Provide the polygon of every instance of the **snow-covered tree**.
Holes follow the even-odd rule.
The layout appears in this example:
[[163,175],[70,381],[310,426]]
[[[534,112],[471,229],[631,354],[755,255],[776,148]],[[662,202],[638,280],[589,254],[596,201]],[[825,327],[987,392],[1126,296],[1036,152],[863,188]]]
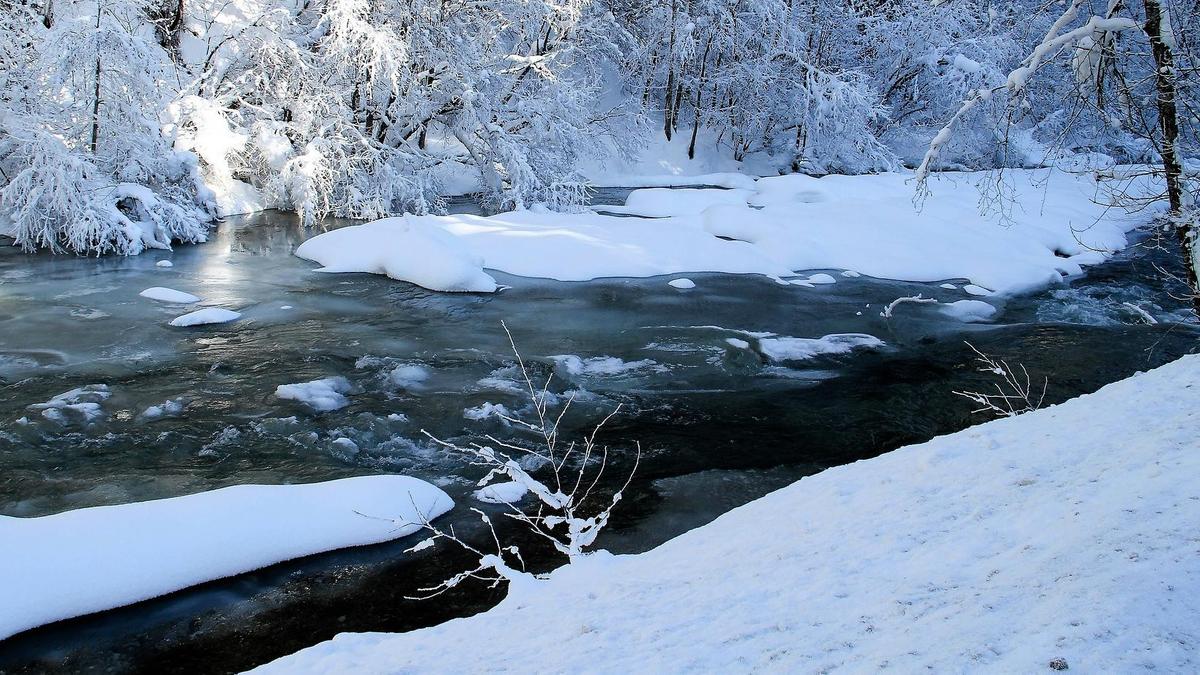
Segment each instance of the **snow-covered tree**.
[[[1180,53],[1184,62],[1193,63],[1190,40],[1182,40],[1174,27],[1174,15],[1191,16],[1195,7],[1189,1],[1173,2],[1166,0],[1108,0],[1099,8],[1086,0],[1072,0],[1057,15],[1041,37],[998,85],[973,89],[932,140],[917,171],[918,190],[928,190],[928,178],[945,146],[977,107],[1003,97],[1010,127],[1020,123],[1034,106],[1029,101],[1044,76],[1060,57],[1074,78],[1075,103],[1084,105],[1089,112],[1103,116],[1114,134],[1142,139],[1153,152],[1165,190],[1159,198],[1168,203],[1168,226],[1173,229],[1181,249],[1188,286],[1193,290],[1196,309],[1200,310],[1200,222],[1195,209],[1196,181],[1185,174],[1182,160],[1187,137],[1180,134],[1180,107],[1195,111],[1195,99],[1181,98],[1176,52]],[[1122,193],[1114,195],[1118,205],[1134,199],[1140,207],[1143,198]]]
[[142,7],[124,0],[102,0],[97,3],[70,5],[57,3],[52,22],[27,11],[6,17],[8,67],[0,113],[0,210],[18,244],[27,249],[83,253],[136,253],[147,247],[166,248],[173,242],[204,241],[211,216],[210,194],[200,179],[195,155],[175,151],[160,129],[157,114],[161,108],[171,63],[155,40]]

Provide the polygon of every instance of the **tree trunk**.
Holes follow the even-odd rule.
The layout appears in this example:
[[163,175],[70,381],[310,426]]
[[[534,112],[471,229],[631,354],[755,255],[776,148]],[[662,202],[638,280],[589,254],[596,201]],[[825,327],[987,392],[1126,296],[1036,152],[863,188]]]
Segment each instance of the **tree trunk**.
[[664,131],[667,142],[670,142],[672,138],[673,124],[672,115],[674,108],[673,98],[675,87],[675,74],[673,65],[669,71],[666,87],[666,92],[664,106]]
[[1182,250],[1188,283],[1192,293],[1194,310],[1200,315],[1200,284],[1198,284],[1197,233],[1191,218],[1183,217],[1183,172],[1177,149],[1178,133],[1178,123],[1176,102],[1175,69],[1171,45],[1164,41],[1162,33],[1162,7],[1159,0],[1144,0],[1146,18],[1145,31],[1150,41],[1155,65],[1155,76],[1159,125],[1162,135],[1161,152],[1171,218],[1175,219],[1175,232]]
[[[99,127],[100,127],[99,113],[101,97],[101,82],[102,66],[99,52],[97,46],[97,52],[94,71],[94,84],[92,114],[92,124],[90,142],[90,149],[92,154],[96,153],[98,146]],[[96,24],[97,31],[100,27],[101,21],[100,7],[97,5]]]
[[173,17],[167,27],[168,38],[173,45],[178,45],[179,40],[178,35],[184,24],[185,4],[186,0],[177,0],[176,6]]
[[43,11],[43,23],[46,28],[51,28],[54,22],[54,0],[46,0]]

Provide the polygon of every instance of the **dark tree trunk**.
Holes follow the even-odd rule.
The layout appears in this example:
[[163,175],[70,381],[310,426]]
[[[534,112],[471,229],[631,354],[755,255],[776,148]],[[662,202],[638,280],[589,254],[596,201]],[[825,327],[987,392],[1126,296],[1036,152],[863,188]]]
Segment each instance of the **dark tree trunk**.
[[1171,217],[1176,218],[1175,231],[1182,250],[1188,283],[1192,293],[1194,310],[1200,315],[1200,286],[1197,275],[1196,240],[1196,229],[1189,218],[1183,217],[1183,173],[1177,146],[1179,133],[1177,117],[1174,57],[1161,32],[1162,23],[1161,6],[1158,0],[1143,0],[1146,16],[1145,31],[1150,41],[1155,65],[1155,76],[1159,127],[1162,134],[1161,154]]

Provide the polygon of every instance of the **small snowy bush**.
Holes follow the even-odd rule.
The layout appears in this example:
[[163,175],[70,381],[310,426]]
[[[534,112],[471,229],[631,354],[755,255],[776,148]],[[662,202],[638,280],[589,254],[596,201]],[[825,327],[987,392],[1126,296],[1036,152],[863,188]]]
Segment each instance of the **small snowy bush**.
[[[609,449],[596,443],[597,436],[609,420],[619,412],[620,405],[595,426],[591,433],[576,442],[563,443],[559,435],[559,427],[574,398],[569,398],[557,415],[551,414],[550,408],[555,397],[548,393],[549,379],[540,389],[535,386],[509,332],[509,339],[527,390],[536,421],[530,422],[496,409],[495,415],[507,422],[535,433],[540,439],[539,447],[529,448],[487,435],[485,443],[473,443],[463,446],[442,441],[425,432],[427,437],[449,451],[467,458],[472,465],[487,468],[487,474],[477,482],[486,501],[504,504],[508,510],[504,515],[519,522],[529,531],[550,542],[557,551],[572,561],[584,555],[605,526],[637,469],[641,454],[639,445],[632,466],[622,486],[606,499],[599,497],[597,488],[609,467]],[[504,581],[525,583],[531,581],[518,547],[503,545],[497,536],[489,516],[481,510],[472,508],[492,532],[495,551],[487,553],[457,537],[453,531],[444,531],[427,522],[423,525],[434,535],[409,550],[427,549],[440,539],[447,539],[479,556],[478,567],[460,573],[436,586],[420,589],[431,597],[447,591],[469,578],[481,579],[495,585]],[[509,494],[532,494],[537,500],[536,510],[530,512],[499,496]],[[532,465],[543,466],[550,480],[539,480],[526,468]]]

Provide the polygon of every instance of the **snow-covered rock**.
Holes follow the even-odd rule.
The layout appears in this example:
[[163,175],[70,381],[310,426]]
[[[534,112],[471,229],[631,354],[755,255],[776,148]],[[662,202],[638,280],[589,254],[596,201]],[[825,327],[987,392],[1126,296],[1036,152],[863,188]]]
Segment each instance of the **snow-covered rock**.
[[170,326],[185,327],[201,325],[226,323],[240,319],[241,313],[221,308],[210,307],[202,309],[177,317],[170,322]]
[[873,336],[864,334],[832,334],[817,338],[801,338],[785,336],[762,337],[759,341],[759,347],[763,354],[774,362],[807,360],[823,355],[831,355],[848,353],[858,349],[869,349],[883,347],[885,342]]
[[45,419],[64,424],[74,422],[91,423],[104,415],[101,404],[113,395],[106,384],[93,384],[76,388],[54,396],[48,401],[27,406],[29,410],[40,412]]
[[404,216],[374,221],[366,224],[342,228],[321,234],[301,244],[294,254],[323,265],[320,271],[335,273],[355,272],[381,274],[437,291],[476,292],[493,292],[498,288],[495,280],[483,271],[483,258],[473,254],[456,238],[426,219]]
[[627,362],[620,358],[608,356],[585,358],[575,355],[558,355],[550,357],[556,364],[561,369],[571,376],[615,376],[641,370],[653,370],[657,372],[664,372],[668,369],[652,360],[648,359]]
[[349,400],[344,394],[348,393],[353,389],[350,383],[345,377],[335,376],[307,382],[281,385],[276,388],[275,394],[277,398],[296,401],[304,404],[319,412],[325,412],[339,409],[349,405]]
[[[826,470],[733,511],[642,555],[593,554],[553,572],[546,582],[511,588],[502,604],[487,612],[404,634],[345,634],[257,669],[259,673],[481,672],[509,663],[540,672],[915,672],[1049,672],[1051,661],[1067,663],[1072,672],[1195,672],[1200,666],[1200,581],[1195,528],[1200,511],[1200,453],[1195,452],[1200,420],[1200,357],[1190,357],[1061,405],[990,423],[853,464]],[[505,635],[483,650],[461,649],[482,635]]]
[[199,302],[200,298],[192,294],[164,287],[151,287],[140,292],[139,295],[146,298],[163,302],[175,304],[189,304]]
[[400,476],[367,476],[313,484],[272,486],[242,485],[168,499],[76,510],[37,518],[0,517],[0,537],[6,553],[0,557],[0,594],[4,605],[0,615],[0,639],[40,625],[157,597],[189,586],[257,569],[282,561],[340,548],[372,544],[399,538],[421,530],[420,520],[437,518],[454,505],[443,491],[419,479]]
[[977,300],[960,300],[955,302],[947,303],[940,306],[940,310],[945,314],[965,322],[976,322],[990,320],[996,313],[998,309],[989,303]]
[[679,279],[674,279],[668,282],[669,285],[677,289],[683,290],[694,289],[696,286],[695,282],[687,278],[677,278]]

